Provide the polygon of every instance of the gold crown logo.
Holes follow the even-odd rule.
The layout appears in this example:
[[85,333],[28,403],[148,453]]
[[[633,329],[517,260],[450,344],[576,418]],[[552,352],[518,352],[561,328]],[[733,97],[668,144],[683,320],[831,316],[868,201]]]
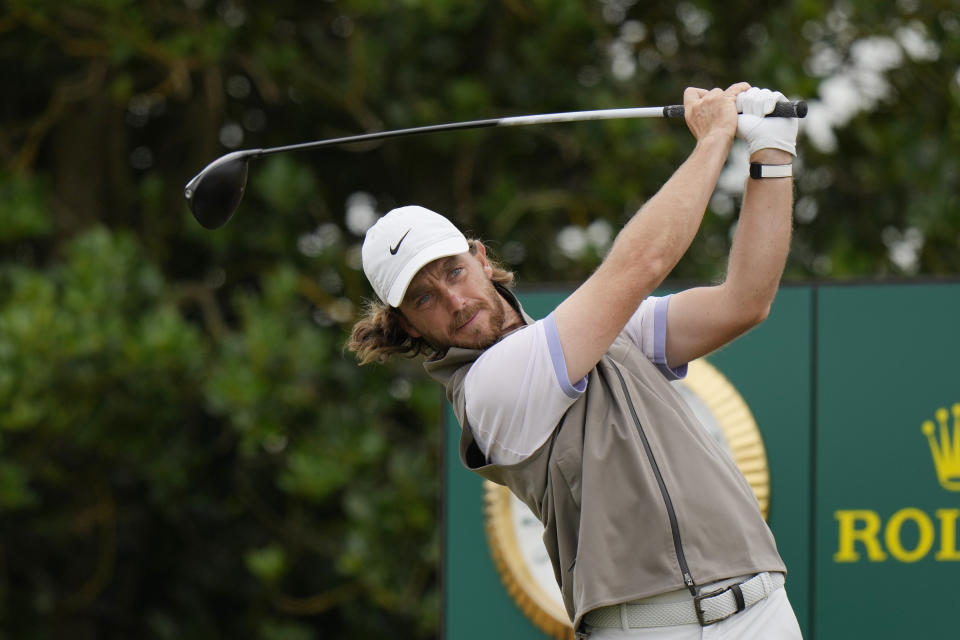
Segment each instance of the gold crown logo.
[[928,440],[939,482],[946,489],[952,491],[960,491],[960,403],[952,405],[953,425],[952,435],[949,428],[949,413],[947,408],[939,408],[935,413],[935,417],[939,426],[939,440],[936,436],[937,428],[933,421],[929,420],[923,422],[922,429]]

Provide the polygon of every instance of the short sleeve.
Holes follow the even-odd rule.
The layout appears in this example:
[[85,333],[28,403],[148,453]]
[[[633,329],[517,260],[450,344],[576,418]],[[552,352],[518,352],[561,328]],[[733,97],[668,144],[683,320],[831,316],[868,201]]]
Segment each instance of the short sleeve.
[[467,418],[477,444],[491,462],[502,465],[518,463],[531,455],[545,442],[570,406],[585,391],[587,380],[583,378],[575,384],[570,384],[553,314],[546,318],[512,333],[482,354],[471,367],[464,380],[464,392]]
[[687,373],[687,364],[671,369],[667,364],[665,352],[666,346],[667,316],[668,307],[671,295],[660,297],[650,296],[643,301],[624,328],[624,332],[649,360],[654,363],[668,380],[682,379]]

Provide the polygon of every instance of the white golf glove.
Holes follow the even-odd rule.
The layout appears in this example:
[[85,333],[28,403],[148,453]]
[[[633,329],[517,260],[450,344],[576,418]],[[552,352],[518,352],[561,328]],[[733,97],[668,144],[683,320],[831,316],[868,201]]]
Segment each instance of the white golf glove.
[[796,142],[799,126],[797,118],[765,117],[768,113],[772,112],[777,102],[786,100],[785,96],[779,92],[753,87],[744,92],[739,93],[736,98],[737,109],[740,113],[738,119],[737,136],[747,142],[750,154],[760,149],[769,148],[781,149],[796,156]]

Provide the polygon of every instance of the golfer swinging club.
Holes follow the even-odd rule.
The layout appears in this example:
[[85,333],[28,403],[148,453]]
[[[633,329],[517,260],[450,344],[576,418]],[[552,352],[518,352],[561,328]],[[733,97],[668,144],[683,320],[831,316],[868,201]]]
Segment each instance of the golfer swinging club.
[[[543,522],[545,544],[571,621],[579,638],[764,639],[800,638],[799,626],[784,589],[785,567],[750,487],[730,457],[701,426],[668,380],[684,376],[687,363],[719,348],[764,320],[774,299],[789,248],[792,202],[792,166],[798,126],[794,118],[765,117],[783,94],[738,83],[725,90],[689,88],[684,92],[685,119],[697,143],[687,160],[623,228],[599,268],[543,320],[532,321],[510,290],[513,275],[495,264],[479,241],[468,240],[447,218],[416,205],[391,210],[367,231],[362,250],[363,268],[379,300],[354,327],[349,346],[363,363],[423,353],[428,374],[443,384],[461,426],[460,459],[468,469],[509,488]],[[698,229],[736,134],[747,142],[752,162],[724,283],[660,297],[650,297],[687,250]]]

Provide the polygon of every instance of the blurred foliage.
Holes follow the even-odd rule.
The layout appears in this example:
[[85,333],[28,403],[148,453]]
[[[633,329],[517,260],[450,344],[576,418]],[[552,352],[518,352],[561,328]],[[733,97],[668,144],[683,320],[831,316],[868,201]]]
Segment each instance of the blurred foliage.
[[[960,7],[955,0],[728,2],[639,3],[632,0],[369,1],[105,0],[5,0],[0,18],[0,67],[7,89],[0,117],[0,636],[21,638],[209,638],[434,637],[438,629],[440,393],[410,361],[359,369],[341,346],[368,288],[359,266],[359,244],[367,224],[393,206],[414,202],[445,212],[519,271],[521,284],[579,281],[595,268],[622,222],[660,186],[693,146],[681,122],[621,121],[450,133],[278,156],[253,163],[249,188],[235,220],[215,233],[198,227],[183,204],[182,185],[207,163],[233,148],[270,146],[378,130],[528,113],[678,103],[686,86],[724,86],[742,79],[811,101],[798,158],[796,229],[788,279],[955,275],[960,267],[960,160],[954,151],[960,138]],[[732,163],[694,245],[673,277],[706,282],[722,277],[745,168]]]

